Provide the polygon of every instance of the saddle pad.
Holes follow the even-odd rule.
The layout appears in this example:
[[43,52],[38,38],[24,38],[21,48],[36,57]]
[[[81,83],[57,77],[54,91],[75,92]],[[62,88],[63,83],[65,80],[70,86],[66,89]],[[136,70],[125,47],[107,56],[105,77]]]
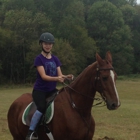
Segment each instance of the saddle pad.
[[45,116],[45,121],[47,125],[52,119],[54,114],[54,100],[49,106],[46,111]]
[[[35,105],[32,101],[25,109],[22,116],[22,121],[24,125],[28,125],[29,127],[31,116],[32,114],[33,116],[34,111],[35,113],[36,107]],[[53,118],[54,110],[54,102],[52,102],[47,109],[45,115],[44,114],[45,117],[45,121],[47,125],[51,120]]]

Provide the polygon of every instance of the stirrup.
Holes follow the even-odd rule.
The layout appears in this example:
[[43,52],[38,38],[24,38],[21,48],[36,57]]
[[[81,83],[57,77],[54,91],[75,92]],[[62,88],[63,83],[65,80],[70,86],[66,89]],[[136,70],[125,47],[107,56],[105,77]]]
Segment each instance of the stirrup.
[[38,140],[38,138],[37,134],[33,131],[30,135],[27,135],[25,140]]

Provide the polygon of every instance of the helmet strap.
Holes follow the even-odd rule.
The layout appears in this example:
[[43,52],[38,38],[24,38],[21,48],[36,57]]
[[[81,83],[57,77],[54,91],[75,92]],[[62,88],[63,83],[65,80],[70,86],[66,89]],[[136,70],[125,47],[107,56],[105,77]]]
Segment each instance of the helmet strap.
[[50,53],[52,52],[47,52],[43,49],[43,45],[42,47],[42,51],[46,54],[46,56]]

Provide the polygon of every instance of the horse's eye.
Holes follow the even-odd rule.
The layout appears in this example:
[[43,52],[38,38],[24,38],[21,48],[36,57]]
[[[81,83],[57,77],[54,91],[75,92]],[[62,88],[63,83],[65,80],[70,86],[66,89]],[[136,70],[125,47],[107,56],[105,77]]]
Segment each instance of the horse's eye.
[[107,77],[102,77],[103,81],[107,81]]

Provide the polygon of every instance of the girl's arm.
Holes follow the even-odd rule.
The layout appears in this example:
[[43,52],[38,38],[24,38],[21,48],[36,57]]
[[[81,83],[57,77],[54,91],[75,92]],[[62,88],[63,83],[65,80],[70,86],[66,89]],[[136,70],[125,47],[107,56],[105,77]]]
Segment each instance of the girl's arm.
[[43,66],[37,66],[37,70],[39,73],[42,79],[46,81],[53,81],[64,82],[64,79],[62,75],[59,75],[55,77],[52,77],[48,75],[46,75],[45,71]]
[[57,67],[58,76],[62,76],[64,79],[73,80],[74,78],[75,77],[71,74],[67,75],[63,75],[60,67]]

